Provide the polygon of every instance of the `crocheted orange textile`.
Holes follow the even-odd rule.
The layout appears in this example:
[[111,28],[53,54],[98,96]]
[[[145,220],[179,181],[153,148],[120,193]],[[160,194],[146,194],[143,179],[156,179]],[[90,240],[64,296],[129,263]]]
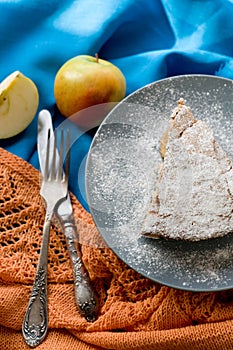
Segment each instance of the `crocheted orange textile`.
[[[74,298],[72,271],[64,237],[57,224],[52,225],[49,251],[48,286],[49,308],[49,329],[46,339],[37,349],[76,350],[113,349],[123,350],[164,349],[168,350],[179,349],[217,349],[233,349],[233,291],[210,293],[195,293],[176,290],[153,282],[132,270],[116,257],[112,251],[104,245],[90,215],[82,207],[75,198],[71,195],[75,216],[81,237],[83,258],[99,298],[100,312],[98,319],[93,323],[88,323],[77,311]],[[0,194],[0,341],[0,350],[29,349],[22,337],[21,328],[35,274],[41,240],[45,210],[39,194],[39,172],[26,162],[0,148],[0,175],[1,179]]]

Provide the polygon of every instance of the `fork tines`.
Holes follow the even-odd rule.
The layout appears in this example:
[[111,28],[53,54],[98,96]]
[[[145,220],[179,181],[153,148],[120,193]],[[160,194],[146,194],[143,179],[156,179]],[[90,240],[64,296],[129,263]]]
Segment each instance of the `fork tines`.
[[[49,128],[48,132],[47,141],[46,153],[45,168],[44,175],[45,179],[55,180],[62,181],[68,180],[70,163],[70,132],[68,128],[67,130],[61,129],[60,132],[60,143],[58,140],[59,136],[57,131],[53,134]],[[59,143],[60,147],[59,152],[56,146]],[[63,163],[65,163],[65,173],[63,170]]]

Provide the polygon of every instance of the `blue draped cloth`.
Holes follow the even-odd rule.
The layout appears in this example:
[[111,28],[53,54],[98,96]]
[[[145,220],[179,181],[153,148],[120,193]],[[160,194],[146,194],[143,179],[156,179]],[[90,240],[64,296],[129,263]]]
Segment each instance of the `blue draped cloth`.
[[[45,108],[51,111],[55,127],[64,120],[55,107],[53,88],[55,74],[65,61],[79,54],[87,54],[94,55],[97,51],[100,57],[110,61],[119,67],[125,75],[127,83],[127,95],[147,84],[169,76],[193,73],[200,73],[216,75],[233,79],[233,0],[91,0],[0,0],[0,81],[14,71],[19,70],[32,79],[37,85],[40,97],[39,110]],[[88,208],[85,197],[84,180],[84,164],[92,139],[92,133],[87,133],[79,138],[72,148],[73,165],[70,188],[87,210]],[[0,141],[0,146],[21,157],[39,169],[36,141],[37,137],[37,116],[27,129],[19,135],[11,139]]]

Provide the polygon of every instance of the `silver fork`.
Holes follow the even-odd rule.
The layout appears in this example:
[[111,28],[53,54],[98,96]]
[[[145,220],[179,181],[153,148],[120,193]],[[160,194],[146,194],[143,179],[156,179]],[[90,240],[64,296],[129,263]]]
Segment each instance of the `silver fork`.
[[[56,148],[56,140],[54,137],[54,142],[51,142],[50,137],[50,129],[48,133],[47,143],[45,165],[44,175],[42,181],[40,193],[46,203],[46,213],[43,231],[42,245],[36,274],[32,290],[22,328],[23,335],[26,342],[29,346],[34,347],[41,343],[45,337],[48,329],[48,314],[47,291],[47,277],[48,255],[48,250],[51,220],[55,209],[66,197],[68,192],[68,178],[70,158],[70,139],[68,130],[66,139],[63,131],[61,131],[60,152],[58,155]],[[63,171],[63,157],[66,156],[66,168],[64,173]]]

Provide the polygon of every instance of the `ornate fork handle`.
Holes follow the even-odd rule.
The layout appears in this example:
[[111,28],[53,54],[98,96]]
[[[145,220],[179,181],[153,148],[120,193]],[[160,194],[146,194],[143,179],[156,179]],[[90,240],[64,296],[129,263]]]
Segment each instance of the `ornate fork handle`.
[[22,327],[23,336],[26,342],[29,346],[34,347],[41,343],[41,342],[45,337],[47,332],[48,326],[48,312],[47,289],[47,276],[48,254],[48,250],[50,227],[52,212],[47,210],[45,220],[43,231],[43,237],[39,261],[35,278],[32,290],[27,309]]
[[94,321],[96,317],[98,305],[97,298],[92,286],[91,283],[88,272],[82,260],[82,256],[81,252],[80,245],[77,238],[78,237],[76,225],[72,214],[66,216],[62,217],[62,224],[66,238],[69,252],[73,268],[74,283],[76,304],[81,315],[85,317],[89,321]]

